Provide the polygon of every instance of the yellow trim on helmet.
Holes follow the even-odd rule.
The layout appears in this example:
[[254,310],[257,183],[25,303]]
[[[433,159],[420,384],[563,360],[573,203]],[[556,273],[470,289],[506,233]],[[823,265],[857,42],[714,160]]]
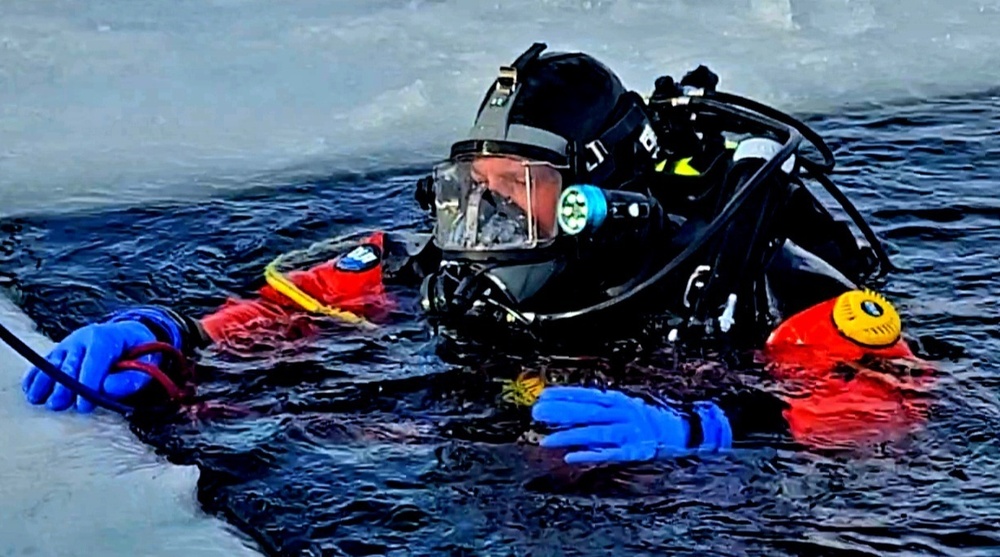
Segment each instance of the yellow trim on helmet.
[[901,320],[898,313],[885,297],[867,289],[850,291],[841,295],[835,303],[832,312],[833,321],[839,332],[849,339],[861,345],[878,348],[891,346],[899,339],[901,332]]

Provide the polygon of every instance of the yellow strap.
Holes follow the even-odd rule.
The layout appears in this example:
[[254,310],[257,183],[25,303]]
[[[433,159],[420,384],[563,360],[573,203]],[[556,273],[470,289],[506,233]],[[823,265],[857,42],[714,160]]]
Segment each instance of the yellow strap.
[[[699,171],[690,165],[691,157],[688,157],[674,162],[671,166],[671,171],[673,174],[687,176],[698,176],[702,175]],[[667,169],[668,161],[665,160],[658,163],[655,167],[655,171],[659,172],[663,172]]]
[[[698,177],[703,174],[691,165],[692,157],[687,157],[674,162],[671,168],[671,172],[677,175]],[[664,159],[655,166],[655,172],[663,172],[667,169],[668,161]],[[725,140],[725,149],[732,150],[736,148],[739,143],[729,140]]]
[[[679,160],[670,166],[670,171],[681,176],[701,176],[701,173],[695,167],[691,166],[691,157]],[[662,172],[667,169],[667,161],[666,160],[656,163],[656,172]]]
[[700,176],[702,173],[690,165],[692,157],[686,157],[688,158],[681,159],[676,162],[673,167],[673,173],[678,175],[687,176]]
[[375,328],[376,326],[357,314],[328,306],[317,300],[299,288],[276,269],[276,263],[272,262],[266,266],[264,273],[266,282],[278,292],[287,297],[306,311],[333,317],[352,324],[362,325],[367,328]]

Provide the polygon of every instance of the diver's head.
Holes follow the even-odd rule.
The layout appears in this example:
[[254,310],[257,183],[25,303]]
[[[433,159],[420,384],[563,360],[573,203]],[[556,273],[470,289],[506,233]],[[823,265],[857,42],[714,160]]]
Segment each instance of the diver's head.
[[[433,314],[467,315],[479,312],[511,322],[529,321],[534,311],[567,311],[591,302],[622,274],[634,276],[635,261],[607,261],[607,254],[624,246],[600,246],[579,236],[566,218],[583,199],[572,186],[588,185],[590,192],[628,192],[639,177],[653,170],[658,149],[655,135],[640,95],[625,88],[619,78],[601,62],[583,53],[544,53],[544,44],[534,44],[510,66],[505,66],[487,91],[469,134],[452,145],[449,159],[435,167],[431,180],[424,181],[420,195],[429,209],[433,200],[436,245],[442,250],[442,267],[424,283],[424,305]],[[609,211],[608,198],[592,198]],[[631,217],[649,216],[648,206]]]

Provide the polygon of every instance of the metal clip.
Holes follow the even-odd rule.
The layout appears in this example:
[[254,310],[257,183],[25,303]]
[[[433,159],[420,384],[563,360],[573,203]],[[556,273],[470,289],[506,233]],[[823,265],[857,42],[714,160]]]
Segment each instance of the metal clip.
[[737,295],[734,293],[730,293],[728,297],[727,302],[722,314],[718,319],[722,332],[727,333],[735,322],[734,317]]
[[707,265],[699,265],[692,273],[689,278],[686,286],[683,298],[683,303],[685,307],[689,308],[691,307],[689,299],[692,286],[693,285],[700,289],[706,285],[702,281],[695,282],[696,279],[702,275],[710,272],[711,267]]
[[501,94],[508,95],[512,92],[517,83],[517,70],[510,66],[501,66],[496,85],[496,91]]
[[591,172],[604,162],[609,153],[603,144],[598,138],[586,144],[585,148],[589,150],[594,155],[595,163],[586,162],[586,168],[587,172]]

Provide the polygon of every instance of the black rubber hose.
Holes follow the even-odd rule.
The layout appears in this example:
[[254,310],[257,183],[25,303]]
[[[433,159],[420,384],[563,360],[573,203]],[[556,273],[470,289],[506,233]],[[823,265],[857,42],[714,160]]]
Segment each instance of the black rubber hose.
[[[748,98],[726,92],[708,91],[703,94],[682,97],[686,103],[703,109],[713,108],[726,115],[738,118],[745,122],[758,124],[765,130],[783,134],[786,128],[795,129],[811,144],[815,147],[822,157],[822,162],[810,161],[817,168],[825,172],[831,172],[835,165],[835,155],[819,134],[803,122],[783,112]],[[650,106],[665,104],[675,106],[676,99],[650,100]]]
[[[780,122],[797,130],[803,137],[807,141],[815,147],[823,158],[823,163],[812,161],[816,168],[824,172],[831,172],[835,165],[835,157],[832,151],[819,134],[803,122],[783,112],[754,100],[731,93],[714,91],[705,94],[705,99],[713,99],[752,110]],[[692,97],[697,100],[700,97]]]
[[757,112],[769,119],[790,126],[801,133],[819,152],[824,159],[822,163],[800,156],[800,163],[808,172],[809,176],[819,182],[830,195],[837,201],[858,227],[871,246],[879,260],[879,271],[873,278],[884,276],[888,272],[896,269],[874,231],[849,199],[826,174],[833,170],[835,163],[835,158],[829,147],[819,135],[804,123],[782,112],[747,98],[725,92],[712,92],[703,97],[691,97],[692,104],[710,107],[725,113],[757,123],[776,131],[772,124],[752,113],[734,109],[729,104]]
[[844,209],[859,228],[880,260],[879,271],[873,278],[877,278],[883,276],[890,271],[899,269],[891,261],[881,242],[870,226],[846,195],[822,172],[809,166],[810,162],[806,166],[810,177],[818,181],[824,188]]
[[796,130],[791,129],[787,140],[779,152],[759,169],[730,200],[716,218],[711,221],[697,238],[690,242],[684,250],[672,259],[654,275],[630,289],[605,301],[577,310],[551,314],[535,314],[534,320],[541,324],[575,318],[607,309],[631,298],[647,288],[655,284],[686,262],[715,236],[731,220],[750,194],[759,187],[795,152],[802,140],[802,136]]

